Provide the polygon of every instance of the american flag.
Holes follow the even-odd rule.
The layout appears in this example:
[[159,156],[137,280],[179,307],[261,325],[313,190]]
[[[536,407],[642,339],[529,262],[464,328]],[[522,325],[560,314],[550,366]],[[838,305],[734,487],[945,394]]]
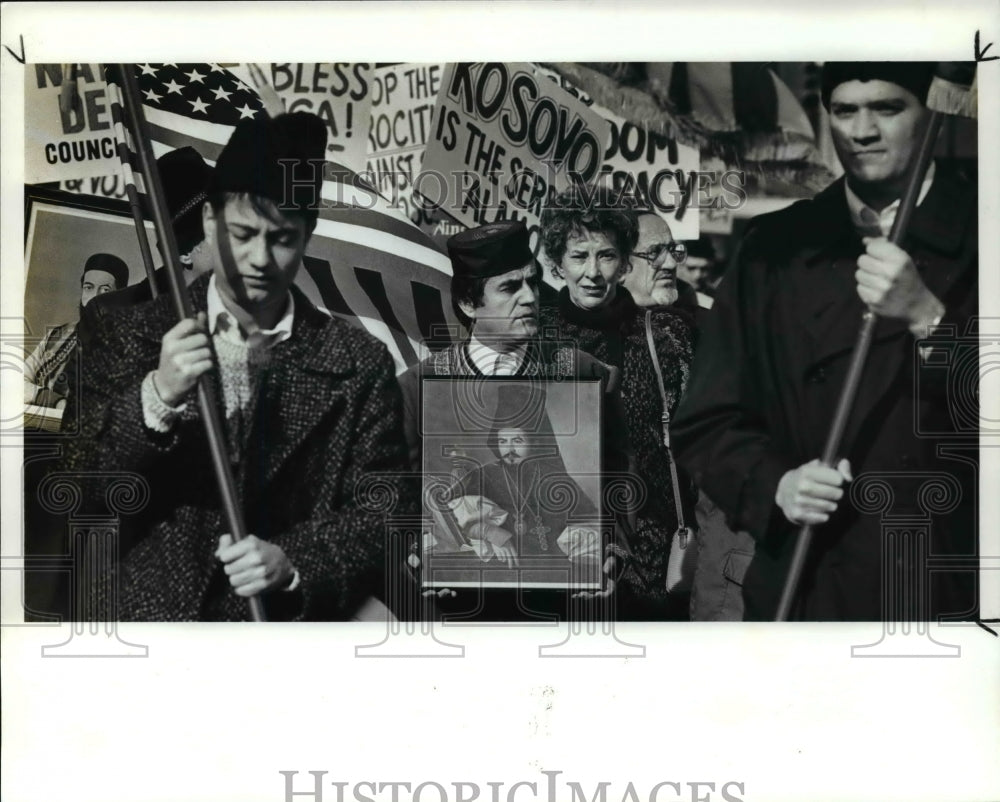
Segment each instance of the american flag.
[[[297,284],[315,304],[368,330],[387,345],[400,371],[417,361],[423,340],[442,341],[442,331],[457,324],[449,307],[442,300],[448,292],[451,270],[449,261],[436,244],[401,212],[389,204],[362,176],[331,158],[340,148],[334,143],[328,145],[328,164],[322,194],[326,208],[322,209]],[[258,92],[229,70],[217,64],[133,64],[156,157],[176,148],[192,146],[213,166],[238,121],[267,113]],[[113,116],[116,120],[113,70],[108,70]],[[119,146],[129,163],[123,165],[126,175],[135,165],[134,155]]]

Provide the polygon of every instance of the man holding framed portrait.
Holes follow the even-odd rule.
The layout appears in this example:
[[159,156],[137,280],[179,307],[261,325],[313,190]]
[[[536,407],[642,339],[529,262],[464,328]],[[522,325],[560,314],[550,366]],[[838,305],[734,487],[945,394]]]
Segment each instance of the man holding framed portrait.
[[[448,249],[452,264],[452,305],[461,322],[470,330],[468,338],[433,353],[430,357],[401,375],[399,381],[403,392],[406,434],[413,470],[428,470],[427,462],[422,456],[430,419],[436,419],[453,394],[429,401],[426,390],[429,379],[455,379],[484,387],[491,378],[518,380],[539,388],[547,381],[551,383],[590,380],[601,388],[593,400],[601,410],[593,435],[601,444],[600,463],[592,469],[607,475],[626,473],[630,457],[623,447],[624,439],[613,434],[623,427],[617,387],[617,371],[565,342],[538,336],[539,273],[530,247],[528,230],[523,222],[505,221],[467,230],[449,238]],[[612,527],[613,534],[603,546],[603,594],[610,594],[628,555],[627,520],[623,514]],[[480,411],[474,429],[456,430],[459,435],[475,431],[480,439],[491,429],[496,408],[487,405]],[[478,464],[470,464],[451,478],[450,486]],[[439,598],[451,598],[454,587],[438,587]],[[420,551],[420,544],[411,544],[410,551]],[[513,614],[508,606],[500,615]],[[420,561],[411,555],[411,565]],[[509,548],[500,550],[509,557]]]

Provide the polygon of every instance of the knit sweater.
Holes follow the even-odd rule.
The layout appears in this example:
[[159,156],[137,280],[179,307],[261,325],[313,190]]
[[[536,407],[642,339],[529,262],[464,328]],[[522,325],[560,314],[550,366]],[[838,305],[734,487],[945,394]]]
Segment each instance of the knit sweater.
[[246,341],[236,341],[217,335],[212,341],[219,361],[220,379],[224,399],[226,431],[231,462],[237,463],[241,461],[246,439],[254,416],[262,366],[266,363],[269,355],[265,347],[252,348]]
[[[613,301],[608,306],[595,310],[584,310],[573,304],[566,289],[561,290],[555,305],[542,307],[540,315],[542,331],[556,331],[559,338],[575,342],[576,347],[621,370],[621,393],[628,439],[635,458],[636,478],[645,486],[645,498],[637,509],[636,528],[632,545],[634,558],[623,579],[634,596],[654,605],[665,601],[667,564],[672,537],[678,526],[668,454],[663,445],[661,419],[662,401],[645,334],[645,310],[639,309],[628,292],[619,286]],[[672,307],[652,311],[652,323],[655,346],[662,370],[669,416],[674,415],[688,379],[694,346],[694,319],[686,310]],[[685,523],[693,525],[694,488],[682,471],[680,477]]]

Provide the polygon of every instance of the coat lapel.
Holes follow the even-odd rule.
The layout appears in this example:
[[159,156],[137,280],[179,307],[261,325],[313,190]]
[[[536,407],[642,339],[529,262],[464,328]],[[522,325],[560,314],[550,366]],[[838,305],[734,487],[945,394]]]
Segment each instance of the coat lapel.
[[796,230],[788,232],[788,242],[777,244],[776,250],[787,253],[788,263],[780,278],[799,331],[805,334],[810,362],[816,362],[844,348],[850,348],[854,328],[844,326],[843,321],[861,317],[861,304],[854,290],[854,260],[860,251],[860,241],[850,225],[843,194],[843,181],[838,181],[819,194],[796,223]]
[[[861,239],[851,224],[842,179],[818,195],[813,202],[812,220],[799,232],[797,257],[805,269],[790,269],[787,274],[794,312],[811,345],[807,369],[834,360],[845,368],[860,329],[864,307],[856,292],[856,260],[862,251]],[[966,277],[967,264],[958,258],[975,215],[970,198],[945,171],[940,170],[924,202],[915,210],[902,248],[910,253],[926,285],[937,297],[945,300],[955,283]],[[867,410],[874,409],[888,390],[901,380],[901,372],[913,355],[906,322],[879,317],[844,442],[851,443]],[[839,385],[830,391],[839,392]]]
[[[800,246],[795,257],[806,269],[788,270],[788,279],[799,323],[812,342],[812,362],[817,363],[849,353],[853,348],[865,308],[857,294],[855,277],[856,261],[863,248],[860,237],[852,227],[842,178],[815,197],[810,216],[796,236]],[[945,298],[956,281],[963,277],[961,266],[952,258],[960,252],[969,226],[975,217],[971,200],[944,170],[939,170],[931,189],[924,201],[914,212],[903,248],[909,252],[929,289],[939,298]],[[908,330],[904,321],[882,318],[877,323],[873,344],[905,336]]]
[[961,185],[954,176],[943,170],[938,170],[934,183],[924,202],[915,210],[903,248],[914,255],[916,266],[928,288],[939,298],[946,301],[958,283],[970,280],[969,271],[978,269],[977,260],[960,258],[966,243],[976,241],[976,237],[970,235],[970,229],[977,225],[977,203],[974,189]]
[[251,442],[255,447],[265,482],[270,481],[325,416],[337,406],[337,398],[343,395],[346,380],[355,373],[356,368],[349,350],[338,340],[330,336],[327,328],[331,320],[317,309],[294,287],[296,305],[292,336],[272,349],[270,361],[262,376],[258,405],[254,420]]

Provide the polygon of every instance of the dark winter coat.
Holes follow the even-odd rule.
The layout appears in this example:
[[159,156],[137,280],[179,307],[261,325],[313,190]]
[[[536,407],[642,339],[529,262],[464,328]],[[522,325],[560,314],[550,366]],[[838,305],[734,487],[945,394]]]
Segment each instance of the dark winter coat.
[[[671,540],[679,524],[673,495],[668,452],[664,449],[661,419],[663,405],[645,333],[645,311],[637,307],[626,289],[619,287],[612,303],[596,312],[575,307],[564,287],[555,305],[542,307],[541,328],[553,336],[573,343],[581,350],[621,370],[621,394],[627,440],[634,459],[634,473],[643,489],[635,517],[636,522],[631,544],[633,558],[623,578],[625,586],[620,602],[623,617],[655,617],[665,611],[667,566]],[[691,364],[695,333],[694,318],[690,311],[677,306],[652,311],[653,338],[663,374],[669,416],[673,418],[685,388]],[[693,526],[694,490],[683,471],[680,476],[685,522]]]
[[[851,222],[842,179],[811,199],[754,220],[743,242],[737,265],[721,284],[712,312],[705,316],[689,390],[673,428],[677,455],[698,484],[725,513],[733,530],[747,530],[756,540],[756,552],[743,582],[747,618],[770,619],[775,612],[798,528],[788,523],[774,501],[783,474],[821,455],[864,308],[856,290],[856,262],[864,247]],[[928,194],[914,213],[904,247],[929,289],[945,305],[943,345],[922,359],[905,321],[880,318],[840,454],[850,460],[855,480],[833,518],[817,530],[795,617],[813,620],[873,620],[883,615],[883,567],[890,568],[882,560],[883,534],[901,520],[904,531],[929,533],[922,542],[926,554],[974,555],[977,487],[975,434],[978,423],[974,368],[963,386],[954,382],[962,364],[976,365],[974,352],[960,340],[977,308],[977,214],[975,189],[941,168]],[[970,597],[957,583],[958,573],[937,571],[931,578],[930,611],[969,614]],[[914,578],[927,590],[927,576]],[[955,387],[965,397],[956,404]]]

